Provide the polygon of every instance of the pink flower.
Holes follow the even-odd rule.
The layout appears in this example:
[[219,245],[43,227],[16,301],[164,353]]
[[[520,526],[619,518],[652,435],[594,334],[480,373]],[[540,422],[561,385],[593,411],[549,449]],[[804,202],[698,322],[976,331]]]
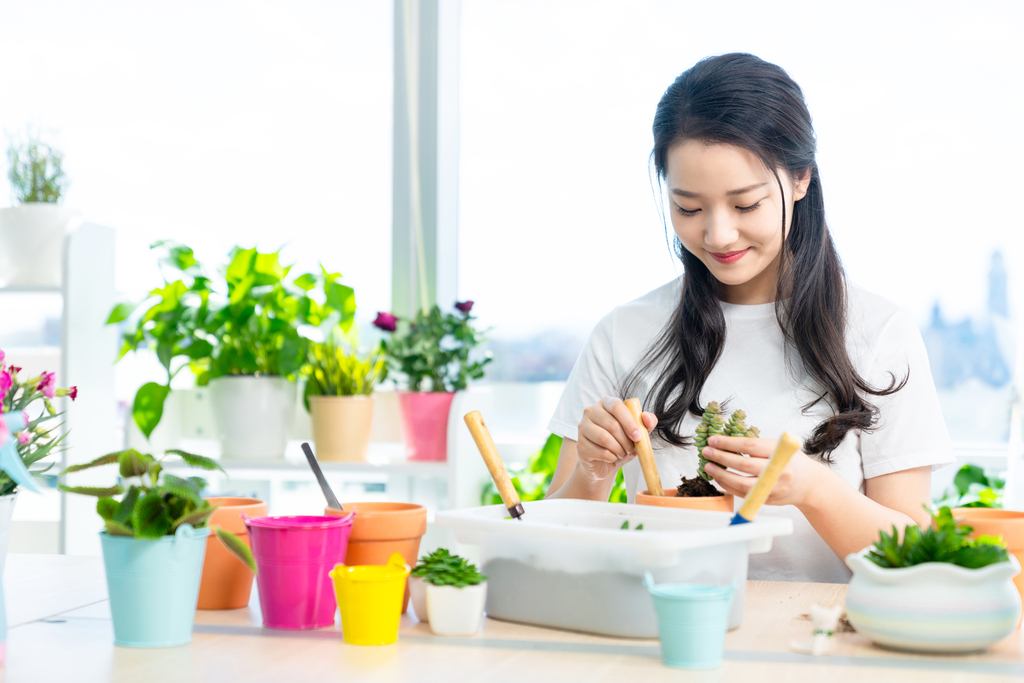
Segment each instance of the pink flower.
[[398,317],[388,313],[383,312],[379,312],[372,324],[382,330],[392,332],[396,331]]
[[54,398],[56,392],[55,381],[55,374],[51,372],[43,372],[37,390],[43,393],[45,397],[50,399]]
[[5,370],[0,371],[0,402],[4,399],[14,383],[9,373]]
[[7,442],[10,437],[10,433],[5,421],[0,416],[0,448]]
[[4,361],[5,357],[5,353],[1,348],[0,351],[0,363],[1,365]]
[[77,390],[77,386],[72,386],[67,390],[67,394],[71,399],[73,401],[76,399],[78,391]]
[[454,307],[460,311],[465,314],[469,314],[475,302],[471,300],[468,300],[464,302],[456,302]]
[[11,376],[14,377],[23,369],[20,367],[12,365],[8,368]]
[[17,437],[19,445],[26,445],[30,443],[31,439],[31,435],[26,429],[17,433]]

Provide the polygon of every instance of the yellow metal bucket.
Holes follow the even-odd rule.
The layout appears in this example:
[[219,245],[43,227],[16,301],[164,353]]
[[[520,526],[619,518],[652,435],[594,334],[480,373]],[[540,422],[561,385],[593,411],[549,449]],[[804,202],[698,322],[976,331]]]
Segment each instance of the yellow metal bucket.
[[386,565],[361,565],[357,566],[337,565],[331,572],[342,620],[344,642],[357,645],[382,645],[396,642],[406,583],[410,568],[399,553],[393,553]]

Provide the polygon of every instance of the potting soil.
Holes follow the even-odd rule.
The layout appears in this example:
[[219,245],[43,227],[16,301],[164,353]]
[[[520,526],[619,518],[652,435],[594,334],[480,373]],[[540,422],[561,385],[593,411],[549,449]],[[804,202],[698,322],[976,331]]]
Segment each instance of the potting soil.
[[724,494],[709,482],[698,476],[691,479],[684,476],[677,488],[677,497],[710,497],[723,496]]

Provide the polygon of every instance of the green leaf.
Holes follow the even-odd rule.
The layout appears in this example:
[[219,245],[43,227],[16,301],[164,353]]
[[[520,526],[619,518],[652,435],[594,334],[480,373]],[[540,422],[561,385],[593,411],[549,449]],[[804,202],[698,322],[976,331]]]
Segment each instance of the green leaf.
[[157,494],[151,492],[142,497],[138,502],[133,513],[133,520],[136,531],[136,536],[140,538],[161,538],[170,531],[172,522],[168,514],[166,502]]
[[316,286],[317,280],[313,274],[307,273],[300,276],[294,280],[293,284],[297,287],[305,291],[310,291]]
[[198,510],[187,512],[172,523],[172,531],[176,530],[182,524],[189,524],[196,528],[200,528],[205,525],[209,518],[216,509],[214,506],[208,505],[206,507]]
[[957,473],[954,478],[954,484],[961,495],[967,494],[971,483],[978,483],[988,487],[988,480],[982,467],[971,464],[965,464]]
[[135,533],[132,528],[116,521],[112,520],[105,520],[105,531],[110,535],[115,536],[134,537]]
[[149,470],[150,466],[154,461],[153,457],[147,454],[143,454],[132,448],[122,452],[118,460],[119,466],[120,476],[124,478],[142,476]]
[[253,574],[257,574],[257,569],[255,561],[250,549],[238,536],[219,527],[214,527],[214,532],[217,538],[229,552],[245,564]]
[[140,495],[141,489],[137,486],[131,486],[123,498],[117,511],[114,517],[114,521],[122,525],[129,524],[133,516],[134,510]]
[[112,310],[105,324],[115,324],[126,320],[141,303],[122,302],[116,305]]
[[197,505],[203,505],[203,501],[200,490],[193,482],[170,474],[166,474],[160,488],[164,491],[176,496],[190,501]]
[[119,485],[104,487],[70,486],[58,485],[58,489],[63,492],[100,497],[109,497],[123,493],[124,489]]
[[105,521],[113,520],[120,506],[120,503],[111,497],[105,497],[97,499],[97,511],[100,516]]
[[64,469],[61,476],[71,473],[88,469],[95,467],[117,462],[122,452],[114,452],[99,457],[89,462],[80,464],[72,465]]
[[132,412],[134,421],[147,439],[159,423],[162,417],[164,403],[170,391],[170,387],[153,382],[149,382],[143,385],[136,394]]
[[170,449],[165,452],[170,455],[177,455],[185,462],[192,467],[208,470],[219,470],[223,472],[223,467],[217,461],[207,457],[177,449]]

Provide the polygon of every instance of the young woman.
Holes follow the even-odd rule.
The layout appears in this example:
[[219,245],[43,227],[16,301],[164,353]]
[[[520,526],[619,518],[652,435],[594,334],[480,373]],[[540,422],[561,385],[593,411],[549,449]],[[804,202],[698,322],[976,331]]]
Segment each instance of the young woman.
[[[804,446],[787,467],[768,500],[764,514],[792,517],[795,534],[775,539],[771,553],[750,556],[750,579],[846,582],[851,574],[840,559],[873,543],[881,529],[929,522],[930,470],[954,461],[920,333],[912,317],[884,299],[847,283],[826,224],[811,119],[800,88],[781,68],[744,53],[704,59],[678,77],[659,101],[653,126],[655,169],[668,190],[671,221],[684,276],[614,310],[599,322],[576,364],[549,428],[565,438],[548,497],[606,500],[618,469],[622,466],[630,501],[643,480],[632,445],[638,428],[621,399],[637,395],[643,402],[663,486],[669,490],[697,472],[693,433],[707,402],[716,400],[741,409],[766,438],[787,432],[801,439]],[[713,437],[704,456],[725,467],[706,467],[720,488],[742,499],[774,450],[774,439]]]

